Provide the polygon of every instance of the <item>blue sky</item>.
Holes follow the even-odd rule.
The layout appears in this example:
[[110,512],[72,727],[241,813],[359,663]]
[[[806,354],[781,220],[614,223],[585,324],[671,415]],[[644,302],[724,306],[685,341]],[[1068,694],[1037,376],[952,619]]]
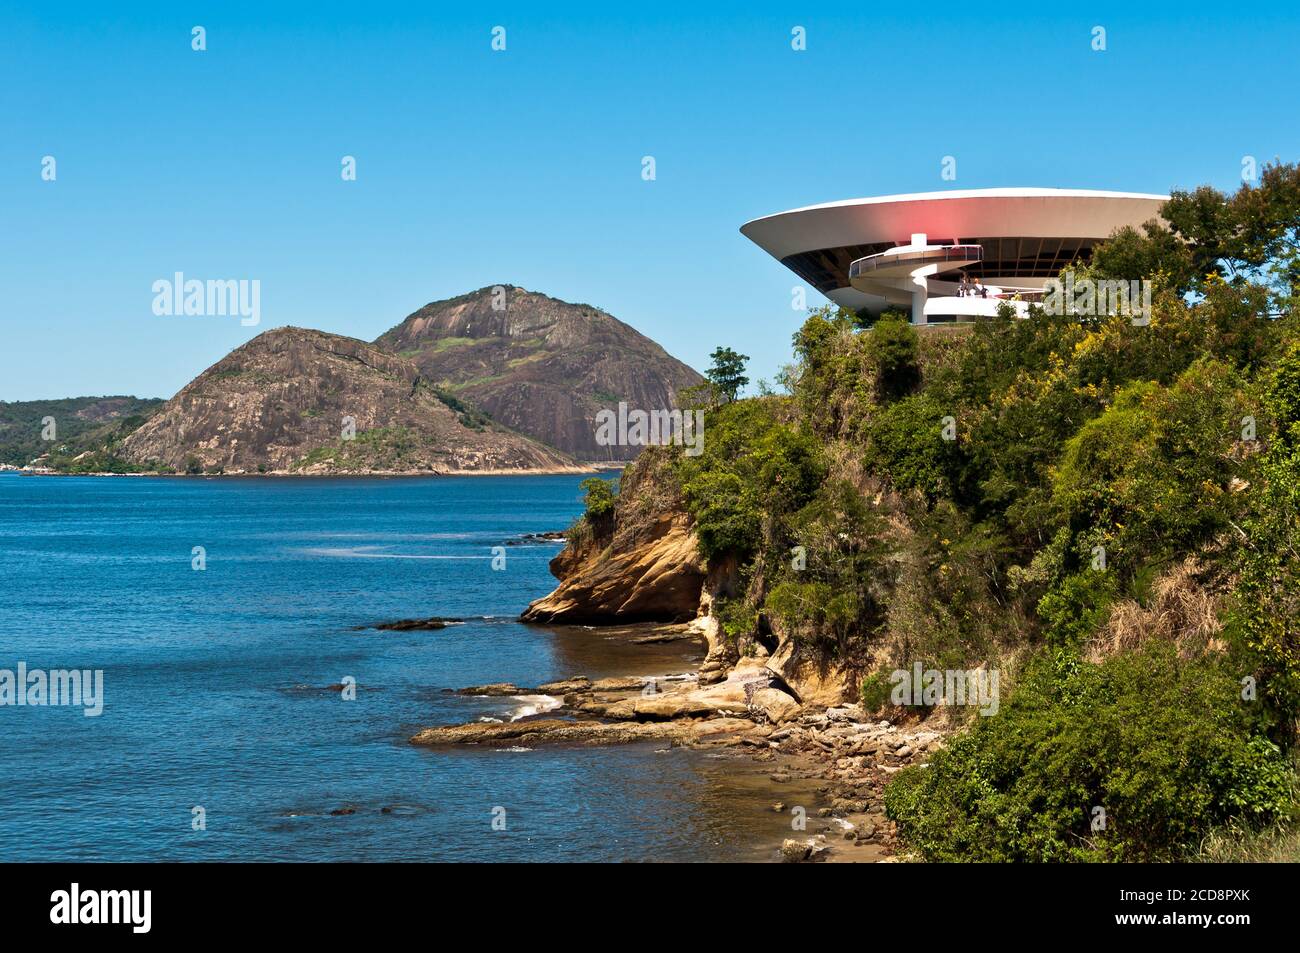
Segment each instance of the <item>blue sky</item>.
[[[213,3],[35,4],[0,16],[0,400],[110,393],[166,396],[260,330],[291,323],[371,339],[426,302],[503,282],[606,308],[699,369],[718,343],[752,355],[751,377],[771,377],[789,357],[793,276],[737,232],[744,220],[796,206],[876,194],[1018,185],[1158,191],[1207,183],[1234,189],[1243,157],[1300,159],[1300,15],[1295,4],[1196,4],[939,5],[882,14],[880,4],[632,4],[514,5],[338,3]],[[234,317],[155,317],[151,283],[181,270],[189,277],[260,279],[262,325],[244,328]],[[942,156],[957,157],[957,181],[940,180]],[[357,181],[340,179],[342,156],[356,156]],[[191,50],[192,26],[207,28],[207,51]],[[806,27],[807,50],[791,50],[791,27]],[[656,157],[657,180],[641,180],[643,155]],[[491,51],[491,29],[505,26],[507,50]],[[1106,52],[1089,47],[1095,25],[1107,29]],[[44,155],[56,157],[57,180],[41,180]]]

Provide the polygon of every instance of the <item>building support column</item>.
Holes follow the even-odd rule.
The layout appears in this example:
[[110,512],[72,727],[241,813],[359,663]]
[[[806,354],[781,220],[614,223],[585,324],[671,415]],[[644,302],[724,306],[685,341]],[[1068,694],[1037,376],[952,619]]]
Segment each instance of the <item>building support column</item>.
[[912,325],[925,325],[927,321],[924,310],[924,306],[928,296],[926,279],[923,277],[913,278],[914,284],[919,286],[912,291],[911,320]]

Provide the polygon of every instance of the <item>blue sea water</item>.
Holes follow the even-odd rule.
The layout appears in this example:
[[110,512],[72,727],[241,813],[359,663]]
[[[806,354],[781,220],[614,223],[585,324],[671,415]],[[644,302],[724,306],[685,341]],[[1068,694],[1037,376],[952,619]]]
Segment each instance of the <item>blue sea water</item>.
[[[518,716],[528,699],[462,697],[445,690],[501,680],[529,686],[573,675],[663,674],[693,669],[700,651],[692,641],[641,647],[589,628],[525,626],[514,620],[527,603],[554,587],[546,565],[559,544],[529,542],[523,534],[563,529],[582,511],[577,476],[400,479],[56,478],[0,473],[0,669],[103,669],[105,711],[97,718],[70,707],[0,707],[0,860],[211,860],[396,861],[717,860],[766,858],[786,823],[771,812],[771,797],[731,761],[661,745],[521,751],[423,749],[407,741],[422,726]],[[436,615],[466,618],[466,623],[435,631],[392,632],[358,628],[378,621]],[[354,677],[356,700],[329,688]],[[505,570],[491,568],[494,546],[505,546]],[[194,807],[203,808],[207,830],[193,830]],[[207,568],[193,569],[193,548],[202,546]]]

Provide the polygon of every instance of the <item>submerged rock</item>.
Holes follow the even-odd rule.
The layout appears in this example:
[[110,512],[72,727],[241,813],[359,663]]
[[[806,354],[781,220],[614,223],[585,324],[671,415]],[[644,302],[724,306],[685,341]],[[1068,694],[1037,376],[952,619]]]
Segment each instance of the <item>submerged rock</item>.
[[406,619],[380,623],[369,626],[358,627],[358,630],[365,629],[370,629],[392,631],[437,630],[462,622],[464,620],[453,618],[430,617],[425,619]]
[[538,693],[507,682],[468,687],[455,690],[454,694],[468,696],[518,696]]

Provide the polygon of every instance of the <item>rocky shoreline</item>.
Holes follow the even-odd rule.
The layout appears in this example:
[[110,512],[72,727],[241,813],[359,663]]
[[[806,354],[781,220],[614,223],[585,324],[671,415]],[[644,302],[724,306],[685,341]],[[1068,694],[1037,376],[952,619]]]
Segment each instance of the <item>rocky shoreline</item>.
[[549,696],[555,703],[547,711],[507,723],[477,723],[426,728],[409,739],[418,746],[542,747],[652,743],[736,760],[736,773],[750,772],[743,799],[764,798],[763,808],[785,816],[771,827],[773,843],[759,845],[758,855],[790,861],[883,861],[897,858],[895,827],[884,815],[883,790],[890,777],[909,764],[922,764],[947,736],[947,721],[938,716],[928,723],[882,720],[859,705],[859,670],[851,661],[823,659],[768,619],[757,619],[743,631],[726,632],[716,609],[743,591],[736,560],[703,560],[694,526],[677,489],[669,457],[649,448],[624,472],[613,512],[581,519],[549,566],[559,583],[553,592],[527,606],[520,621],[549,626],[576,626],[607,637],[619,627],[640,626],[627,640],[647,648],[669,640],[694,639],[703,650],[685,675],[591,680],[582,675],[526,689],[509,683],[460,689],[463,694]]
[[[921,763],[944,741],[945,730],[939,725],[894,723],[869,717],[859,704],[802,704],[774,684],[761,659],[747,659],[735,665],[722,680],[702,685],[699,671],[667,676],[628,676],[592,680],[582,675],[530,687],[503,682],[456,689],[456,694],[484,696],[548,696],[558,701],[558,708],[510,722],[476,722],[425,728],[410,738],[412,744],[430,747],[540,748],[550,746],[600,746],[651,742],[734,758],[756,768],[755,797],[767,798],[769,809],[789,819],[774,828],[772,843],[757,845],[766,856],[790,862],[881,862],[899,859],[893,824],[885,817],[881,793],[888,778],[908,764]],[[704,624],[634,627],[645,634],[628,633],[630,643],[654,644],[667,639],[699,639],[708,645]],[[794,796],[793,787],[815,792],[811,804],[806,796]]]

